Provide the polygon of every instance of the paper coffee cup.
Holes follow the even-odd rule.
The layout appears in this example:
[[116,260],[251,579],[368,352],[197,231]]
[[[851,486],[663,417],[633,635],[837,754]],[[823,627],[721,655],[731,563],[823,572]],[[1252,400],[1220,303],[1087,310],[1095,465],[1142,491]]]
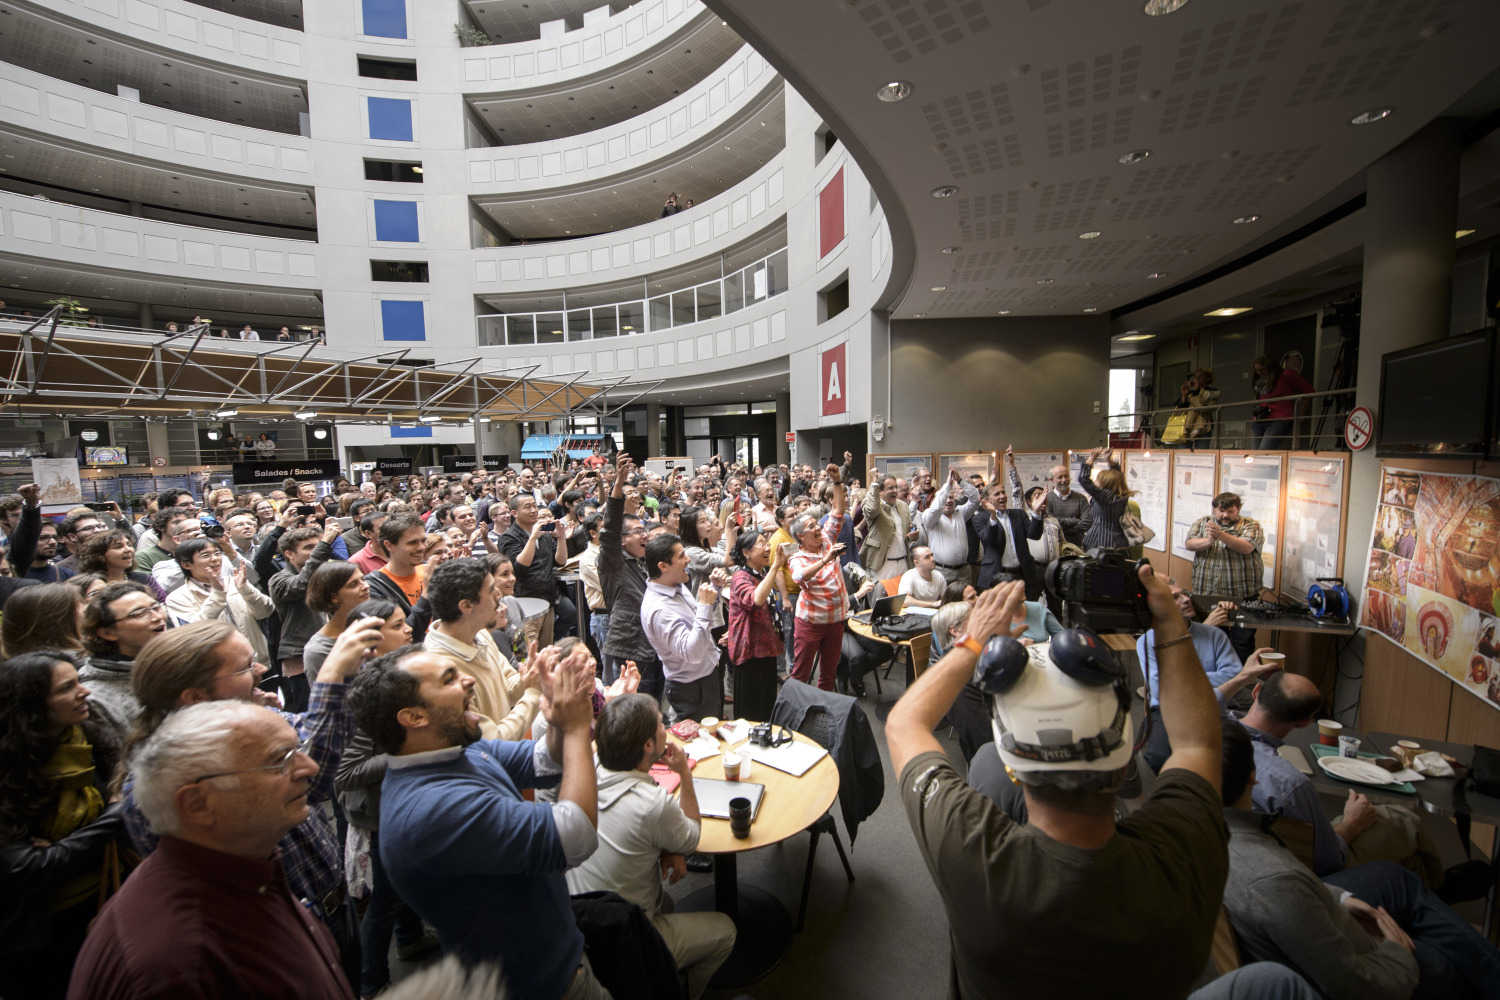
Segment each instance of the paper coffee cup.
[[1284,669],[1284,665],[1286,657],[1285,653],[1275,652],[1261,653],[1261,663],[1269,665],[1273,665],[1280,669]]
[[719,727],[720,721],[717,717],[707,716],[702,719],[699,724],[701,729],[711,734]]
[[1317,722],[1319,733],[1319,740],[1322,745],[1336,746],[1343,727],[1338,721],[1323,719]]
[[1397,740],[1397,746],[1410,750],[1416,750],[1420,749],[1420,745],[1418,742],[1410,740]]
[[725,753],[722,760],[725,780],[732,781],[736,781],[740,780],[741,765],[741,759],[739,755],[735,753]]

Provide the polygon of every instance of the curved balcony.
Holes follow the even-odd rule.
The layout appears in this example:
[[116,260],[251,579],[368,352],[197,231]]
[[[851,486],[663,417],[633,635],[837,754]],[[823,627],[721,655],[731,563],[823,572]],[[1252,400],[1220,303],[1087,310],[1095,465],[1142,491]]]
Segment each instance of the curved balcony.
[[302,79],[302,32],[248,19],[183,0],[25,0],[29,4],[84,23],[107,32],[205,60],[230,64],[231,68]]
[[683,31],[694,30],[716,16],[697,0],[649,0],[614,14],[597,24],[560,35],[507,44],[463,49],[463,91],[465,95],[491,93],[499,90],[557,88],[571,80],[608,71],[633,60]]
[[744,181],[692,209],[626,230],[547,245],[513,245],[499,249],[476,251],[475,270],[477,295],[547,292],[588,284],[634,280],[716,256],[754,236],[785,215],[783,152]]
[[6,63],[0,63],[0,121],[80,145],[159,162],[172,169],[200,170],[306,187],[312,185],[310,139],[194,116],[117,97]]
[[93,210],[43,199],[0,192],[0,241],[6,256],[34,258],[96,269],[148,273],[159,277],[303,289],[318,288],[314,243],[198,228]]

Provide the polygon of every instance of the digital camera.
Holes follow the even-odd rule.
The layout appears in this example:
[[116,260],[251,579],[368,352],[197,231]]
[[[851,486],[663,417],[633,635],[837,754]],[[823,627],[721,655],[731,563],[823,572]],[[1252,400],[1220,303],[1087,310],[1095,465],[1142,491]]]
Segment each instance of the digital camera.
[[765,748],[772,748],[792,741],[791,735],[784,729],[778,734],[771,723],[762,723],[755,725],[750,731],[748,743]]
[[1137,572],[1145,560],[1133,561],[1116,551],[1094,548],[1082,556],[1063,556],[1048,565],[1045,576],[1047,590],[1066,606],[1069,624],[1091,629],[1096,632],[1131,632],[1150,628],[1152,623],[1144,587]]

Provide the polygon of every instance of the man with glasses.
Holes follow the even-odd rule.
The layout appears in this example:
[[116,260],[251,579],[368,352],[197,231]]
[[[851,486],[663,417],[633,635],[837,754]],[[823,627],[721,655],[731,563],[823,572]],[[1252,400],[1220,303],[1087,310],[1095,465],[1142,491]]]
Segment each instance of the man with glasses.
[[[267,666],[257,662],[249,642],[229,622],[197,622],[177,628],[147,643],[136,658],[131,687],[142,708],[129,742],[132,747],[143,745],[177,710],[205,702],[233,701],[264,705],[270,697],[255,687]],[[305,791],[305,803],[313,807],[331,798],[339,760],[352,735],[353,723],[346,699],[349,681],[381,641],[381,619],[369,618],[352,623],[337,639],[311,687],[309,710],[299,716],[276,711],[270,716],[288,723],[319,770]],[[338,941],[346,975],[355,982],[360,970],[359,942],[353,904],[346,896],[340,850],[331,822],[315,807],[285,831],[277,845],[291,895],[323,920]],[[134,773],[126,779],[124,820],[134,847],[144,857],[155,851],[160,835],[153,822],[160,811],[147,814],[136,797]]]
[[84,541],[105,528],[103,520],[92,510],[73,511],[65,517],[58,528],[57,534],[60,542],[67,552],[67,556],[56,560],[56,564],[69,570],[75,575],[81,571],[78,554]]
[[97,710],[98,716],[113,726],[122,742],[140,714],[140,705],[131,688],[135,658],[147,643],[166,632],[168,618],[165,607],[143,587],[135,583],[126,582],[107,585],[90,599],[85,609],[81,636],[90,657],[79,671],[80,680],[90,689],[90,707]]
[[181,994],[228,996],[293,996],[323,1000],[352,1000],[335,939],[298,897],[284,870],[288,832],[311,821],[318,784],[331,785],[331,767],[321,772],[309,745],[285,718],[242,701],[212,701],[173,712],[139,748],[133,760],[134,795],[144,816],[161,837],[157,847],[103,910],[75,964],[69,996],[79,998],[141,998]]

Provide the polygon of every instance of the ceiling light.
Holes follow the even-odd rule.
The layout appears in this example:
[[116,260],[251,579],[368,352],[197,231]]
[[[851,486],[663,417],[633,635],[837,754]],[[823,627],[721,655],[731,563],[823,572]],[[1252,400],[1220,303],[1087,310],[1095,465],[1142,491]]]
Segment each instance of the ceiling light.
[[414,173],[421,174],[424,172],[424,168],[421,166],[414,166],[410,169]]
[[951,197],[959,192],[959,187],[952,185],[945,185],[933,189],[930,193],[933,198],[943,199]]
[[1379,121],[1390,116],[1393,112],[1393,108],[1386,107],[1368,110],[1356,115],[1349,120],[1350,125],[1363,125]]
[[1082,240],[1091,240],[1099,237],[1103,234],[1098,231],[1090,231],[1079,234],[1078,238]]
[[1239,225],[1252,223],[1258,221],[1261,217],[1257,214],[1252,214],[1238,217],[1232,220],[1233,224]]
[[1056,279],[1048,278],[1039,279],[1035,282],[1039,285],[1044,285],[1053,283]]
[[1099,308],[1095,307],[1087,307],[1082,310],[1085,313],[1097,313]]
[[924,312],[920,312],[918,313],[914,313],[914,318],[924,318],[927,314]]
[[1154,272],[1147,275],[1147,279],[1159,279],[1167,276],[1169,272],[1160,271]]
[[1461,239],[1478,231],[1474,229],[1458,229],[1455,234],[1455,239]]
[[492,422],[492,418],[487,416],[479,417],[480,423],[488,423]]
[[436,423],[441,421],[441,416],[435,415],[424,415],[419,418],[420,422],[427,423]]
[[1009,309],[1003,309],[999,311],[998,315],[1010,315],[1013,311]]
[[1254,307],[1225,307],[1204,313],[1205,317],[1226,317],[1235,316],[1250,311]]
[[903,100],[911,94],[913,89],[911,84],[906,81],[896,80],[885,83],[877,89],[876,96],[880,101],[888,103],[895,103]]
[[949,246],[941,249],[940,253],[947,255],[958,253],[962,248],[958,246]]
[[1122,342],[1132,342],[1148,340],[1153,338],[1154,334],[1144,333],[1133,333],[1117,338]]
[[226,418],[235,416],[238,414],[238,410],[234,408],[220,409],[214,413],[214,416],[218,418]]
[[1144,14],[1151,16],[1163,16],[1175,12],[1186,4],[1189,0],[1147,0],[1142,9]]
[[947,286],[943,285],[937,286],[931,286],[930,291],[935,292],[941,292],[946,291]]
[[1147,149],[1136,149],[1121,155],[1118,160],[1121,164],[1132,165],[1140,162],[1151,156],[1151,151]]
[[299,411],[294,413],[295,418],[301,420],[308,420],[317,416],[317,411],[309,410]]

